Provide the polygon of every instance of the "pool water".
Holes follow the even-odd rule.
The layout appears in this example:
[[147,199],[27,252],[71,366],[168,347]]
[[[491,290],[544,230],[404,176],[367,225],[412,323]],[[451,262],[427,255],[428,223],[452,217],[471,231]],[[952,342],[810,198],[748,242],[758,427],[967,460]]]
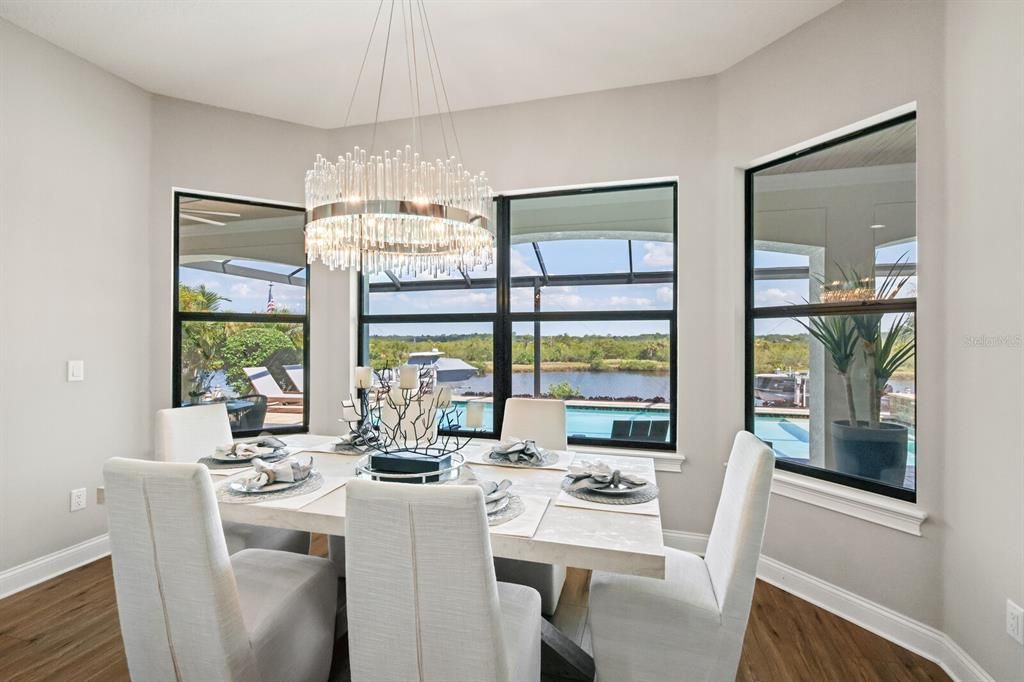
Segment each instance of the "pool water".
[[[777,456],[795,459],[809,459],[809,419],[794,417],[780,417],[756,415],[755,420],[755,435],[764,440],[770,442]],[[916,458],[916,442],[914,430],[910,429],[908,440],[908,466],[914,466]]]
[[[571,437],[602,438],[606,439],[611,437],[613,421],[642,419],[647,420],[668,420],[668,411],[663,409],[655,410],[645,410],[641,408],[615,408],[566,405],[567,435]],[[493,404],[487,401],[484,405],[484,427],[488,430],[493,429]],[[454,405],[464,410],[465,402],[455,401]]]

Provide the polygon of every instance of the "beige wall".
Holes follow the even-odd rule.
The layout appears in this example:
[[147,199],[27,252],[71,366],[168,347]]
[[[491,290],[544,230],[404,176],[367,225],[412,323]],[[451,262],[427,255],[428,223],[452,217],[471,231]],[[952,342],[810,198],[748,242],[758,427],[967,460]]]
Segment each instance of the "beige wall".
[[941,557],[943,443],[941,403],[924,398],[943,392],[942,242],[944,165],[942,63],[943,6],[938,3],[898,3],[844,2],[719,76],[718,197],[718,248],[716,252],[723,277],[715,336],[722,340],[716,363],[724,389],[717,411],[719,448],[743,422],[743,295],[742,168],[764,156],[910,102],[918,102],[919,349],[918,354],[918,497],[920,507],[929,513],[932,521],[923,527],[924,537],[915,537],[777,496],[773,497],[765,544],[765,554],[936,627],[942,626]]
[[942,568],[943,580],[944,630],[999,680],[1024,680],[1024,648],[1005,634],[1003,614],[1007,597],[1024,606],[1024,369],[1021,335],[1024,327],[1024,95],[1024,2],[949,2],[947,9],[945,70],[946,78],[945,248],[936,256],[947,276],[944,328],[934,333],[947,339],[942,365],[948,372],[941,406],[945,419],[934,437],[945,442],[945,490],[941,522],[945,540]]
[[[110,456],[141,456],[148,451],[152,406],[148,389],[150,369],[157,360],[152,351],[147,280],[149,240],[147,220],[150,113],[150,95],[0,20],[0,571],[106,532],[105,509],[96,505],[94,491],[101,482],[101,463]],[[70,359],[85,360],[85,382],[66,383],[65,362]],[[80,487],[89,489],[89,508],[69,513],[69,491]]]

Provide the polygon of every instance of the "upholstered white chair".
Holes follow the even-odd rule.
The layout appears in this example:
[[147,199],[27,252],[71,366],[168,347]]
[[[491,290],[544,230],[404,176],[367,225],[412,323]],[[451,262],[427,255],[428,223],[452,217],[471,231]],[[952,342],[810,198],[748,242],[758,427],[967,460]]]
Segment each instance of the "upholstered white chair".
[[[193,463],[202,457],[212,455],[216,447],[233,443],[233,438],[225,404],[221,403],[159,410],[157,414],[155,451],[157,461]],[[247,548],[271,549],[305,554],[309,552],[310,534],[305,532],[224,521],[223,528],[228,549],[231,554]]]
[[689,682],[721,682],[734,679],[737,671],[752,599],[767,513],[774,462],[772,451],[749,432],[741,432],[736,436],[726,471],[724,484],[704,558],[668,548],[665,580],[595,573],[590,587],[590,620],[597,678],[603,682],[682,680]]
[[228,555],[211,479],[202,465],[113,458],[104,465],[104,474],[112,560],[119,617],[131,679],[139,681],[174,680],[181,682],[265,682],[278,679],[294,682],[324,682],[328,677],[333,649],[337,579],[332,563],[323,558],[252,548]]
[[[547,399],[511,398],[506,401],[501,436],[502,440],[513,438],[534,440],[539,447],[554,450],[567,450],[566,410],[564,401]],[[540,593],[542,601],[542,612],[546,615],[552,615],[557,607],[566,575],[566,567],[534,562],[501,558],[495,558],[495,568],[498,580],[532,587]]]
[[434,486],[354,480],[347,484],[346,519],[346,551],[351,675],[353,682],[411,680],[420,682],[489,681],[525,682],[540,680],[541,622],[539,594],[527,587],[496,582],[482,492],[477,486],[463,485]]

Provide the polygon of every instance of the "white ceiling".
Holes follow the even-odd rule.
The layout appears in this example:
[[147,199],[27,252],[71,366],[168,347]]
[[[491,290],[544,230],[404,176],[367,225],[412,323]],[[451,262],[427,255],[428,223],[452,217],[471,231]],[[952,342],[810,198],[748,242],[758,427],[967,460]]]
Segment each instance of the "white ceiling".
[[[152,0],[146,1],[0,0],[1,17],[151,92],[324,128],[342,127],[379,0],[312,1],[246,0]],[[840,0],[499,0],[481,1],[425,0],[452,109],[461,110],[718,73],[837,4]],[[410,0],[398,0],[395,7],[388,70],[381,106],[381,121],[411,115],[401,9]],[[380,25],[349,123],[373,121],[383,50],[383,36],[391,0],[386,0]],[[433,97],[420,44],[422,112],[433,111]]]

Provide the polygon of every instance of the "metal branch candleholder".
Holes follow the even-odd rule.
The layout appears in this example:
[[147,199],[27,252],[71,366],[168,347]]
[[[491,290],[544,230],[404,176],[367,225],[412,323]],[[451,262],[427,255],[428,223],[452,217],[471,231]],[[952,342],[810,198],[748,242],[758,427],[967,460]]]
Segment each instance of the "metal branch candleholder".
[[430,368],[419,368],[416,388],[401,388],[394,370],[374,370],[375,381],[371,387],[358,390],[358,396],[350,395],[351,400],[344,403],[343,418],[350,428],[349,444],[383,454],[401,454],[439,458],[460,451],[471,442],[472,437],[458,434],[462,427],[463,411],[451,403],[450,389],[435,390],[436,378]]

